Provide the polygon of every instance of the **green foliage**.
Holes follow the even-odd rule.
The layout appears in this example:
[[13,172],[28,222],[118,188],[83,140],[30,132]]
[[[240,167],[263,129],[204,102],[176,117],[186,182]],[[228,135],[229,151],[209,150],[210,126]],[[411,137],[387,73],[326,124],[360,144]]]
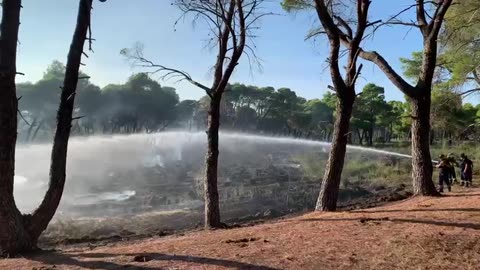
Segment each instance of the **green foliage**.
[[455,93],[449,90],[445,90],[435,89],[432,93],[431,118],[432,128],[438,132],[454,133],[457,129],[461,128],[461,124],[460,119],[462,111],[462,104],[461,97]]
[[447,87],[451,88],[463,85],[470,82],[480,85],[479,73],[480,53],[480,48],[478,44],[470,46],[463,48],[452,48],[447,50],[443,55],[445,62],[444,67],[450,71],[449,77],[447,83],[446,81]]
[[[436,71],[436,88],[446,88],[454,90],[461,86],[473,84],[479,86],[480,82],[480,44],[478,41],[480,37],[480,17],[477,13],[480,8],[480,2],[475,0],[468,0],[464,1],[457,1],[449,10],[447,14],[445,26],[440,38],[442,49],[437,61],[438,67]],[[422,52],[413,52],[411,59],[401,58],[400,59],[405,76],[414,81],[419,75],[422,62]]]
[[282,8],[288,12],[296,11],[301,10],[308,9],[312,7],[312,1],[310,0],[283,0],[281,3]]
[[315,179],[320,179],[323,175],[325,168],[326,161],[328,157],[326,153],[307,153],[300,155],[294,156],[292,159],[302,165],[302,167],[306,176]]
[[402,67],[404,75],[408,78],[412,80],[416,80],[417,79],[419,74],[420,74],[422,64],[423,52],[412,52],[412,57],[411,59],[407,58],[400,58],[400,60]]
[[408,134],[410,128],[411,122],[411,118],[409,117],[410,107],[410,103],[405,103],[398,101],[389,101],[388,103],[391,109],[390,113],[387,114],[389,118],[385,119],[385,121],[389,121],[391,125],[393,134]]
[[465,103],[464,105],[463,103],[463,107],[460,111],[460,114],[462,114],[458,117],[461,119],[463,126],[468,125],[476,122],[476,116],[478,112],[478,107],[476,107],[469,103]]
[[65,73],[66,66],[62,63],[57,60],[54,60],[47,68],[47,69],[43,76],[42,80],[48,81],[49,80],[63,80]]
[[451,6],[446,14],[444,28],[439,38],[442,48],[440,58],[438,62],[439,66],[439,72],[443,73],[443,77],[439,79],[439,83],[440,87],[453,89],[467,85],[476,87],[480,86],[480,44],[478,41],[480,37],[480,16],[478,12],[480,9],[480,1],[474,0],[457,0]]
[[[473,79],[478,78],[476,67],[480,58],[476,59],[475,52],[462,51],[458,47],[454,49],[451,45],[445,45],[448,49],[439,57],[438,64],[439,66],[436,71],[437,79],[434,85],[432,93],[431,110],[431,125],[434,136],[439,137],[443,140],[447,137],[466,138],[466,133],[471,134],[475,129],[477,109],[470,105],[462,106],[462,99],[458,92],[457,87],[467,83],[469,77]],[[402,63],[402,67],[406,76],[411,79],[417,78],[419,74],[422,61],[422,52],[414,52],[411,59],[400,59]],[[406,108],[406,116],[408,116],[409,108]],[[408,125],[411,123],[403,123]],[[480,78],[477,82],[480,83]]]
[[[78,83],[75,113],[74,117],[82,117],[74,122],[73,133],[89,134],[99,130],[106,132],[122,133],[126,132],[153,131],[162,129],[176,118],[175,108],[180,99],[173,88],[162,87],[154,80],[144,73],[135,74],[130,77],[126,84],[120,85],[108,85],[102,90],[97,86],[90,83],[86,74],[80,73],[81,78]],[[19,107],[24,117],[28,119],[31,125],[20,127],[24,134],[19,138],[25,141],[34,140],[37,135],[42,138],[47,138],[52,135],[55,127],[55,119],[58,106],[60,93],[65,71],[65,65],[55,60],[47,69],[42,79],[35,83],[23,83],[18,85],[17,94],[22,97],[19,103]]]
[[385,101],[384,88],[378,86],[374,84],[367,84],[355,102],[353,114],[351,121],[352,128],[356,130],[358,134],[360,142],[361,144],[365,136],[369,145],[373,145],[373,133],[377,127],[390,128],[390,124],[399,117],[390,105]]
[[[210,99],[207,95],[198,100],[180,100],[174,88],[162,86],[145,73],[133,74],[124,84],[110,84],[101,88],[89,82],[87,74],[81,74],[84,79],[79,80],[74,116],[83,118],[73,121],[73,135],[81,135],[99,133],[123,133],[156,132],[169,128],[178,128],[192,130],[205,130]],[[221,104],[221,115],[222,129],[237,131],[299,137],[330,142],[333,131],[337,101],[336,94],[327,90],[321,99],[307,100],[298,96],[294,90],[287,88],[259,87],[235,83],[228,86]],[[355,102],[351,123],[351,143],[367,143],[371,145],[378,143],[389,143],[396,140],[408,140],[411,123],[410,106],[409,102],[391,101],[387,102],[384,95],[385,89],[373,84],[367,84]],[[56,111],[58,107],[58,97],[65,67],[62,63],[55,61],[46,71],[42,79],[34,83],[21,83],[17,85],[18,95],[23,97],[18,104],[24,118],[32,125],[27,125],[23,120],[19,122],[19,141],[47,140],[54,132]],[[447,88],[436,87],[432,94],[432,127],[436,140],[457,139],[472,139],[480,137],[477,127],[480,117],[479,106],[463,104],[460,96]]]
[[[391,157],[355,151],[348,154],[342,174],[342,185],[346,187],[357,184],[365,185],[389,187],[397,187],[401,184],[408,184],[411,180],[411,163],[409,159]],[[309,153],[296,156],[294,160],[300,164],[304,171],[305,175],[313,179],[322,179],[325,168],[325,163],[327,159],[327,153]]]

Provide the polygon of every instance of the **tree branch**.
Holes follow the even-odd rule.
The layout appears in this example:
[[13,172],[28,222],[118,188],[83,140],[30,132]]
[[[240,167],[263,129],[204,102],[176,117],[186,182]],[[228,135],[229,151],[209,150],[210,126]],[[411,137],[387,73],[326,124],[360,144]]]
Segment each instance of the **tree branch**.
[[421,71],[418,82],[418,85],[422,87],[431,88],[432,83],[435,71],[436,63],[438,56],[438,38],[439,32],[441,27],[446,13],[452,2],[452,0],[442,0],[442,2],[438,5],[434,16],[428,26],[427,31],[423,30],[424,42],[423,58]]
[[363,64],[360,64],[360,65],[352,81],[350,86],[354,86],[358,78],[361,73],[362,67],[363,69]]
[[349,39],[353,39],[353,31],[352,29],[344,19],[339,16],[333,15],[333,18],[337,20],[342,27],[346,30],[346,34]]
[[472,71],[473,77],[476,83],[479,84],[480,84],[480,74],[478,66],[477,68]]
[[86,117],[86,115],[82,115],[84,116],[72,117],[72,121],[81,119]]
[[378,20],[371,22],[367,23],[367,26],[365,27],[370,27],[382,22],[382,20]]
[[152,68],[156,69],[152,73],[165,73],[161,76],[164,81],[172,75],[177,75],[182,77],[183,79],[205,91],[207,95],[211,96],[212,92],[210,88],[192,79],[192,77],[187,73],[183,71],[176,69],[157,64],[150,60],[144,58],[143,53],[143,48],[138,44],[134,49],[133,53],[131,49],[122,49],[120,53],[133,63],[132,65],[141,67]]
[[474,89],[467,90],[457,94],[457,95],[462,96],[466,96],[471,94],[475,92],[479,92],[480,90],[480,88],[472,88]]
[[[426,27],[427,25],[425,14],[424,0],[416,0],[416,10],[418,26],[419,24],[420,28],[422,28]],[[423,28],[422,30],[423,33]]]
[[394,20],[387,22],[383,25],[401,25],[410,27],[414,27],[419,28],[421,29],[421,25],[418,24],[412,21],[411,22],[407,22],[399,20]]
[[410,97],[416,96],[415,95],[414,87],[404,80],[389,64],[380,54],[374,51],[370,51],[370,52],[360,49],[359,56],[365,60],[372,62],[380,68],[391,82],[400,90],[405,94]]
[[17,111],[23,121],[29,126],[31,125],[24,117],[22,113],[18,108]]
[[435,37],[435,40],[438,36],[438,34],[443,23],[444,17],[447,11],[451,5],[452,4],[452,0],[442,0],[440,5],[438,5],[433,17],[429,25],[429,30],[430,30],[428,34]]
[[243,53],[245,47],[246,41],[247,29],[247,25],[244,12],[243,1],[238,1],[232,0],[231,5],[235,5],[238,13],[239,27],[240,34],[239,32],[239,41],[232,53],[230,62],[229,62],[221,79],[218,85],[218,90],[220,94],[222,94],[240,58]]
[[315,9],[317,13],[319,19],[327,35],[330,42],[329,63],[332,80],[335,89],[345,89],[346,85],[342,77],[339,66],[340,39],[340,35],[341,31],[336,25],[333,19],[329,14],[328,9],[323,0],[315,0]]
[[[214,82],[212,87],[212,91],[216,91],[223,77],[223,70],[225,57],[228,50],[228,43],[229,37],[232,32],[230,27],[234,18],[235,12],[235,0],[230,0],[230,2],[226,16],[223,20],[224,27],[221,31],[220,37],[218,40],[218,47],[219,45],[218,51],[217,58],[214,69]],[[236,48],[233,49],[236,50]]]

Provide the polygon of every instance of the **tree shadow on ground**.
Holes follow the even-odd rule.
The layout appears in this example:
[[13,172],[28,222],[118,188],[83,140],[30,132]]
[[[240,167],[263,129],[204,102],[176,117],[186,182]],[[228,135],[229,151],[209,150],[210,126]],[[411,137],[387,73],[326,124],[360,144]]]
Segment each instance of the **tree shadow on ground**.
[[[141,267],[129,264],[119,264],[112,262],[100,260],[98,261],[82,261],[70,256],[69,255],[55,252],[41,252],[24,258],[26,259],[42,263],[47,265],[54,266],[64,265],[68,268],[73,267],[79,267],[89,269],[102,269],[106,270],[121,269],[136,269],[153,270],[157,270],[161,268],[145,267],[143,266]],[[49,267],[45,269],[50,269]]]
[[448,197],[480,197],[480,194],[478,193],[471,193],[467,192],[465,193],[458,193],[446,194],[443,196]]
[[120,264],[105,260],[91,261],[84,261],[77,259],[81,257],[86,258],[94,258],[103,259],[122,256],[132,256],[132,262],[134,264],[133,257],[139,257],[143,262],[143,258],[147,261],[152,261],[156,260],[160,261],[179,262],[186,262],[200,264],[207,266],[221,266],[230,268],[243,269],[274,270],[278,270],[280,269],[270,267],[228,260],[184,255],[170,255],[158,253],[128,253],[120,254],[98,253],[86,253],[68,254],[53,252],[43,252],[26,258],[28,259],[50,265],[64,265],[72,267],[81,267],[89,269],[103,269],[107,270],[114,269],[134,269],[157,270],[162,268],[136,265],[132,264]]
[[406,223],[423,224],[441,226],[451,227],[458,228],[465,228],[477,230],[480,230],[480,223],[464,223],[435,220],[415,219],[395,218],[383,217],[381,218],[337,218],[339,219],[333,218],[313,218],[303,219],[300,221],[311,222],[320,222],[325,221],[323,222],[340,221],[338,222],[347,221],[357,221],[361,223],[376,222],[376,223],[381,222],[391,222]]
[[443,209],[431,208],[426,208],[422,209],[394,209],[378,210],[374,209],[370,210],[353,210],[349,212],[354,213],[371,213],[369,214],[378,213],[385,213],[406,212],[480,212],[480,208],[447,208]]

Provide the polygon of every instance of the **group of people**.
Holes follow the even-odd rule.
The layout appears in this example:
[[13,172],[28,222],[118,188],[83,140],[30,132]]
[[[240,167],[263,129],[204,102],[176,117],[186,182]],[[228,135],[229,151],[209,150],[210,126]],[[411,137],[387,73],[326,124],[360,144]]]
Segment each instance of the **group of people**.
[[460,163],[458,163],[453,153],[451,153],[447,156],[442,153],[439,157],[440,160],[436,166],[439,170],[439,192],[443,192],[446,184],[448,191],[451,191],[451,186],[457,182],[455,167],[459,167],[461,175],[461,181],[460,186],[471,187],[472,183],[473,171],[473,163],[463,152],[460,156]]

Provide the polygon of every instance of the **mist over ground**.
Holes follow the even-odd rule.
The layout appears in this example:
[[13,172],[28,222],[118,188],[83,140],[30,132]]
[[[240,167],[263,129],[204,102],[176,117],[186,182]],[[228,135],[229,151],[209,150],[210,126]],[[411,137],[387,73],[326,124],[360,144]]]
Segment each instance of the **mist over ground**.
[[[131,214],[140,214],[146,212],[201,208],[203,204],[203,164],[206,147],[206,135],[202,132],[177,131],[149,134],[79,137],[72,138],[69,145],[69,150],[66,187],[57,217],[96,217]],[[231,202],[254,199],[269,199],[280,204],[285,203],[286,207],[293,207],[295,196],[304,196],[305,203],[304,207],[311,207],[316,197],[320,181],[321,171],[313,172],[306,159],[313,158],[320,164],[325,162],[329,148],[329,143],[277,137],[270,137],[233,133],[221,133],[220,138],[220,157],[219,180],[221,201]],[[19,208],[23,211],[32,211],[39,203],[48,185],[51,144],[26,144],[18,146],[15,186],[15,195]],[[350,156],[362,153],[370,159],[379,159],[387,157],[389,153],[374,149],[366,150],[356,146],[349,150]],[[292,200],[292,206],[288,206],[287,200]]]

